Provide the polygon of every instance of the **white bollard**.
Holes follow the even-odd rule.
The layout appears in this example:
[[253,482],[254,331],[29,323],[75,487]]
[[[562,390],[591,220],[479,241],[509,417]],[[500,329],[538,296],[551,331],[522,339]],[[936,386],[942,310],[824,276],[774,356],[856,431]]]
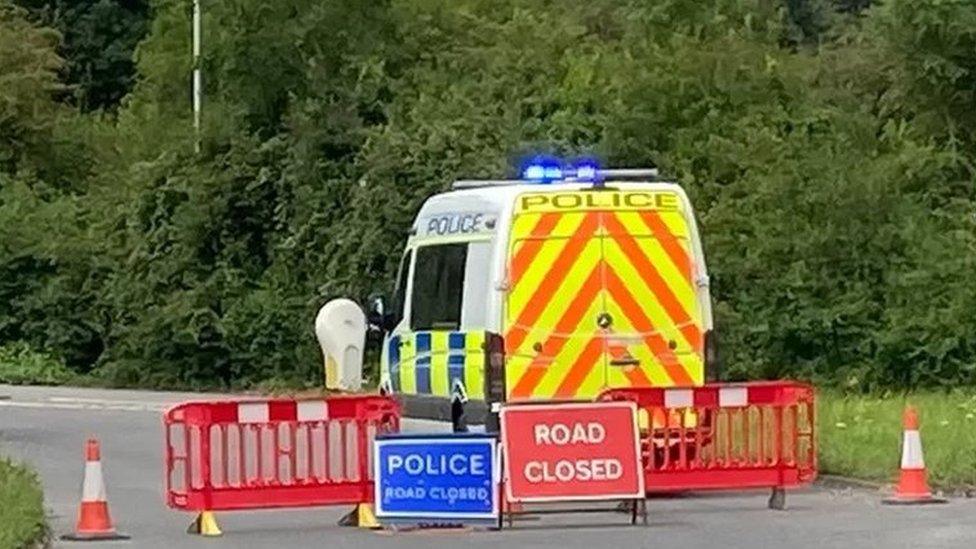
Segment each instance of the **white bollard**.
[[315,332],[323,353],[326,384],[327,389],[333,390],[356,391],[361,390],[363,358],[367,325],[365,315],[359,305],[347,298],[331,300],[319,310],[315,322]]

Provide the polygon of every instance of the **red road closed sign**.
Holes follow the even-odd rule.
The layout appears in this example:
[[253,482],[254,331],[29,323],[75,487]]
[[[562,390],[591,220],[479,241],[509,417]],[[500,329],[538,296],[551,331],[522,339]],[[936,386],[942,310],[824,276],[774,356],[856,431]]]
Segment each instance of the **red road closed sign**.
[[644,479],[641,469],[636,404],[629,402],[608,402],[603,403],[519,405],[502,407],[500,418],[506,476],[506,491],[509,501],[591,500],[644,498]]

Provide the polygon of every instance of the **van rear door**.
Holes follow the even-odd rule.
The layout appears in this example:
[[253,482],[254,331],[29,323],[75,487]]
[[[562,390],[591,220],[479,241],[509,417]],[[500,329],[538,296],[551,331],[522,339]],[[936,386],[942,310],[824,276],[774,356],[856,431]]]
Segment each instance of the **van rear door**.
[[603,300],[602,259],[599,215],[595,212],[536,208],[517,212],[513,220],[509,259],[505,333],[506,361],[506,384],[509,400],[550,399],[571,399],[580,394],[597,394],[605,385],[605,342],[599,335],[596,319],[604,308]]
[[702,332],[701,312],[696,294],[694,268],[686,219],[680,210],[660,209],[621,209],[603,212],[601,219],[604,230],[602,250],[606,270],[605,287],[605,313],[611,318],[606,326],[607,348],[607,386],[611,388],[635,386],[694,386],[703,384]]
[[517,200],[510,241],[505,326],[506,354],[506,383],[509,400],[550,399],[591,399],[608,387],[700,385],[703,381],[701,314],[697,301],[687,218],[677,193],[665,191],[635,191],[597,190],[522,194]]

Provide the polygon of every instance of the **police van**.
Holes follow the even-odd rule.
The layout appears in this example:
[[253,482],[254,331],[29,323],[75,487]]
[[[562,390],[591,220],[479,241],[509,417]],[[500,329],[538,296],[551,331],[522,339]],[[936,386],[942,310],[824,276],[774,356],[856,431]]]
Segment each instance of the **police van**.
[[608,388],[700,386],[716,369],[709,279],[692,205],[680,185],[657,181],[657,170],[602,170],[590,165],[568,166],[536,164],[526,167],[520,180],[456,181],[451,191],[429,197],[417,215],[401,259],[392,301],[375,300],[369,317],[385,329],[381,365],[381,390],[403,396],[408,413],[457,421],[457,403],[470,399],[477,410],[498,402],[570,400],[592,400]]

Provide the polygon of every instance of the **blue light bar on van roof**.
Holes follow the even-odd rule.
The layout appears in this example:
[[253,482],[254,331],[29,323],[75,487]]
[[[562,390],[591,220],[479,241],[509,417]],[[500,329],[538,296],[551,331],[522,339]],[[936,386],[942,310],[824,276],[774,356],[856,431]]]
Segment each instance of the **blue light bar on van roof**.
[[523,172],[522,178],[529,181],[546,183],[563,179],[564,175],[563,171],[559,166],[528,165]]
[[595,167],[591,166],[579,166],[576,171],[576,179],[583,181],[591,181],[596,179],[597,175],[597,171]]
[[522,175],[522,179],[533,181],[542,181],[545,177],[545,167],[541,165],[528,165],[523,171]]
[[534,159],[534,161],[526,165],[522,171],[521,178],[526,181],[541,183],[549,183],[562,180],[581,181],[592,182],[597,181],[599,174],[599,167],[593,162],[588,160],[564,167],[559,161],[548,159]]
[[562,179],[544,181],[546,173],[544,167],[536,168],[536,164],[528,164],[521,170],[520,178],[515,180],[457,180],[452,185],[452,189],[469,189],[500,186],[521,185],[527,182],[536,183],[548,183],[559,180],[570,182],[592,182],[595,187],[603,186],[604,181],[611,181],[615,183],[642,182],[658,181],[659,175],[657,168],[638,168],[606,169],[595,167],[591,169],[581,164],[573,171],[569,169],[561,169]]
[[535,157],[528,163],[524,167],[521,175],[523,180],[541,183],[547,183],[560,180],[564,178],[564,174],[561,163],[557,159],[545,157]]
[[585,160],[577,163],[575,167],[575,179],[578,181],[594,182],[598,181],[600,174],[599,166],[594,161]]

